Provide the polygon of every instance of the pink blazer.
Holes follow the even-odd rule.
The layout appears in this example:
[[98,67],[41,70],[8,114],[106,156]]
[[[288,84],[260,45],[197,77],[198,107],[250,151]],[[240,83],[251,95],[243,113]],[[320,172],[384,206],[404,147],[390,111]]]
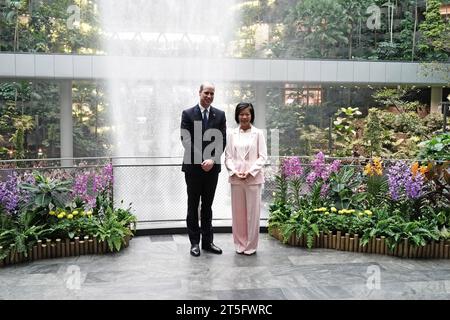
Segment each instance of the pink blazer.
[[[246,154],[243,154],[238,151],[236,147],[236,143],[238,140],[239,128],[228,131],[227,139],[227,143],[225,151],[225,165],[229,174],[229,182],[232,184],[260,184],[264,183],[264,178],[263,167],[267,159],[267,149],[265,139],[262,130],[261,130],[253,126],[251,128],[251,145]],[[235,172],[248,171],[250,175],[245,179],[241,179],[236,176]]]

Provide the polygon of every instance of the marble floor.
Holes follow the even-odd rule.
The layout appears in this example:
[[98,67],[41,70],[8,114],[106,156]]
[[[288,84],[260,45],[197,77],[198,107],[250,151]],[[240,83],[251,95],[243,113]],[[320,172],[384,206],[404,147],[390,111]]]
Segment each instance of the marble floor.
[[274,239],[266,233],[261,233],[258,253],[251,256],[238,255],[234,251],[231,233],[216,233],[214,242],[224,250],[222,256],[202,252],[201,257],[192,257],[189,253],[190,244],[187,235],[168,235],[139,236],[132,239],[129,247],[119,253],[44,260],[0,268],[0,299],[51,300],[77,299],[88,300],[92,299],[205,300],[341,300],[364,299],[439,300],[450,299],[450,260],[410,260],[380,255],[351,253],[325,249],[310,250],[285,245]]

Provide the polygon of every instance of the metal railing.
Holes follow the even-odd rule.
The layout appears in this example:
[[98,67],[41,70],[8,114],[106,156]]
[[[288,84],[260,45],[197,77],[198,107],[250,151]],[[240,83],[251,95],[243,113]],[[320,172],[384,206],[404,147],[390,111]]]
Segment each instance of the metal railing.
[[[187,198],[184,174],[181,170],[181,157],[94,157],[88,158],[42,159],[14,160],[0,161],[0,180],[5,181],[9,175],[15,172],[21,175],[35,171],[50,177],[60,179],[75,179],[76,176],[88,172],[100,172],[102,167],[110,162],[113,166],[114,180],[113,196],[116,206],[127,208],[130,205],[139,222],[158,222],[185,221],[187,209]],[[213,219],[218,220],[224,220],[231,219],[231,206],[230,187],[226,170],[223,165],[220,173],[213,206]],[[267,219],[269,207],[273,200],[273,194],[276,189],[275,175],[278,174],[280,160],[284,157],[270,157],[265,169],[266,180],[263,187],[261,219]],[[332,158],[326,157],[327,164],[333,160],[338,159],[346,166],[352,166],[362,169],[369,159],[360,158]],[[304,176],[310,171],[313,157],[299,157],[304,169]],[[73,166],[60,166],[63,161],[71,161]],[[386,163],[398,160],[382,159]]]

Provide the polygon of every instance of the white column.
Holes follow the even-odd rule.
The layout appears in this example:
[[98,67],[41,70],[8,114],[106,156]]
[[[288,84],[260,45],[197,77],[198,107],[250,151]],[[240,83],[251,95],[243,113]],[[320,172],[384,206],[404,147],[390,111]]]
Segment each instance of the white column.
[[[72,108],[72,80],[64,80],[59,83],[60,87],[60,139],[61,151],[60,158],[73,158],[73,131]],[[73,166],[73,160],[62,160],[61,163],[62,166]]]
[[255,120],[254,124],[257,128],[262,129],[266,129],[266,99],[267,91],[265,83],[254,83],[255,93],[255,101],[254,105],[255,111]]
[[443,91],[442,87],[433,87],[432,86],[431,91],[430,111],[431,112],[441,112],[441,104],[443,100],[442,93],[443,95]]

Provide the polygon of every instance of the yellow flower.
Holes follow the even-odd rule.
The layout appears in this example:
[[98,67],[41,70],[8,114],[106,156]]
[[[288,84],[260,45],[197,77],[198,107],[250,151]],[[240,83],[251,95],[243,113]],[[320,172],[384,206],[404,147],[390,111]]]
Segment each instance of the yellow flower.
[[372,215],[372,212],[369,210],[364,210],[364,213],[368,215]]
[[64,215],[61,213],[57,215],[57,218],[61,219],[64,218]]
[[422,175],[426,175],[424,174],[427,173],[429,170],[430,169],[426,166],[421,166],[420,169],[419,169]]
[[381,164],[380,166],[376,166],[374,169],[375,173],[379,176],[381,176],[383,172],[382,169]]
[[374,157],[374,158],[370,163],[366,164],[364,171],[364,174],[367,175],[372,176],[375,174],[379,176],[383,175],[382,174],[382,162],[380,157]]
[[323,213],[326,215],[329,215],[329,212],[327,211]]
[[411,171],[414,178],[416,176],[419,169],[419,165],[418,162],[414,162],[411,167]]
[[367,175],[371,176],[372,174],[372,167],[370,163],[369,163],[365,166],[364,173],[366,175]]
[[53,215],[51,216],[56,215],[56,212],[52,210],[49,212],[49,215]]
[[340,210],[339,209],[338,214],[343,214],[344,213],[344,209]]
[[365,214],[363,212],[359,212],[358,214],[359,216],[363,216]]
[[331,212],[337,212],[337,209],[335,207],[331,207]]
[[79,212],[76,210],[75,210],[71,213],[75,216],[76,214],[77,216]]
[[92,211],[90,210],[85,213],[89,216],[92,215]]
[[67,219],[73,219],[73,214],[69,214],[68,216],[67,214]]

